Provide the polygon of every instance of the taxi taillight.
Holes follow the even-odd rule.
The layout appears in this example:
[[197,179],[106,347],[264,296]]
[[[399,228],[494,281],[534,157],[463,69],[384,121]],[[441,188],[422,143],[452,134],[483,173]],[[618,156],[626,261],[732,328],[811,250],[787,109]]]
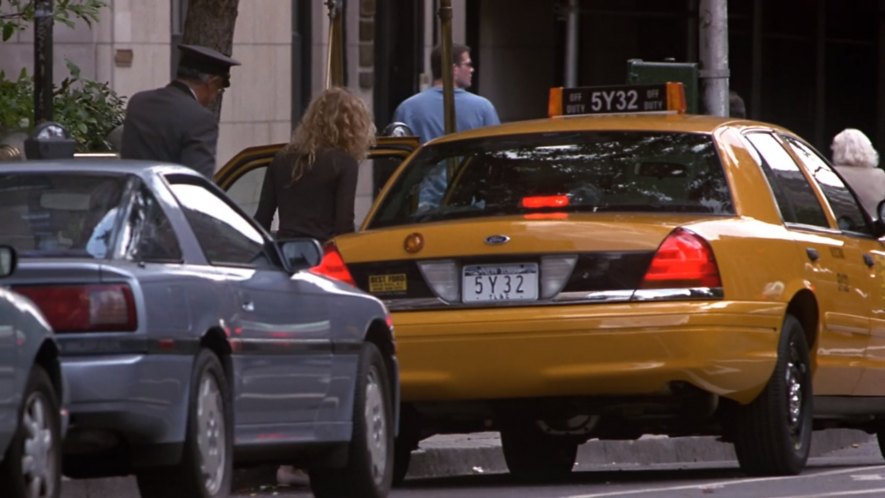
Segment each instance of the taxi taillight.
[[567,195],[550,195],[546,196],[527,196],[522,198],[521,203],[523,208],[531,209],[552,208],[556,208],[567,207],[569,204],[569,199]]
[[353,286],[356,286],[355,282],[345,264],[337,247],[334,243],[327,243],[324,248],[324,254],[320,264],[310,269],[310,272],[345,282]]
[[83,285],[14,286],[14,290],[32,300],[39,308],[56,333],[77,332],[124,332],[135,331],[137,327],[137,316],[132,292],[128,284],[92,284]]
[[676,229],[669,235],[659,247],[652,260],[639,288],[644,289],[695,288],[701,287],[708,288],[721,287],[721,280],[717,265],[711,248],[708,242],[693,232],[683,229]]

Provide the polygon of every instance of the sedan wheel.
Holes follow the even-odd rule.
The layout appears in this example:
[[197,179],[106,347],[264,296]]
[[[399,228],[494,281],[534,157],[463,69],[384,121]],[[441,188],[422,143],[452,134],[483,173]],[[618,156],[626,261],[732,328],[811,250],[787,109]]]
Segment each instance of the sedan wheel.
[[60,490],[61,448],[59,406],[51,381],[43,368],[34,366],[27,384],[23,407],[20,413],[18,428],[0,468],[0,489],[14,498],[53,498],[59,496]]
[[385,361],[375,345],[364,342],[360,356],[354,403],[353,429],[347,466],[340,469],[311,470],[310,483],[314,495],[320,498],[328,497],[377,498],[385,497],[389,492],[393,477],[394,434],[392,417],[393,409],[389,376]]
[[751,475],[796,475],[803,469],[808,458],[812,433],[812,390],[809,353],[802,326],[796,318],[787,314],[782,328],[776,366],[767,386],[759,396],[749,405],[737,407],[735,420],[736,424],[735,449],[741,469]]
[[137,474],[138,486],[143,498],[217,498],[229,495],[232,472],[232,437],[230,391],[220,362],[216,354],[203,349],[196,358],[191,387],[184,454],[181,463],[173,467],[148,469]]

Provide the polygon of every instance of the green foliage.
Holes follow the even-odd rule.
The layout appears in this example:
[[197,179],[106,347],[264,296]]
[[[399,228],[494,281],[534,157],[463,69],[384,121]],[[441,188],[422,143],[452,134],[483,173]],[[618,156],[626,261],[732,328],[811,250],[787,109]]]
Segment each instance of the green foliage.
[[[53,119],[67,128],[76,141],[78,152],[94,152],[112,150],[106,138],[111,130],[122,123],[125,111],[124,101],[106,84],[80,78],[80,69],[68,60],[67,65],[70,75],[53,89]],[[34,125],[34,86],[33,79],[24,68],[15,80],[10,79],[0,70],[0,136],[6,131],[31,130]],[[0,39],[7,42],[16,32],[31,26],[35,18],[37,0],[0,0]],[[53,0],[53,20],[72,28],[78,20],[84,21],[91,29],[93,22],[98,22],[100,9],[107,5],[105,0]]]
[[[16,32],[29,27],[34,21],[36,0],[0,0],[0,36],[3,41],[7,41]],[[77,19],[84,21],[90,28],[93,22],[97,22],[100,9],[106,5],[105,0],[54,0],[53,17],[55,22],[61,23],[69,27],[73,27]]]
[[[107,139],[109,132],[122,123],[125,112],[125,100],[120,97],[106,84],[80,78],[80,69],[74,64],[67,60],[69,76],[53,89],[53,119],[67,128],[77,143],[77,152],[97,152],[113,150]],[[34,114],[34,90],[32,77],[23,69],[16,80],[7,80],[4,73],[0,70],[0,130],[32,129]]]
[[32,79],[28,74],[26,69],[22,69],[17,80],[7,80],[4,73],[0,70],[0,136],[3,130],[29,129],[34,113],[34,100]]

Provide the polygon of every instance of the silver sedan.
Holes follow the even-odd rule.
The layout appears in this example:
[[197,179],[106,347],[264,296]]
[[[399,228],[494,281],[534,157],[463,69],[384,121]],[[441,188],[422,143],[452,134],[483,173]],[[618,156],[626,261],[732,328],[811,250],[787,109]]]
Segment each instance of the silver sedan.
[[[26,298],[0,286],[0,490],[5,498],[51,498],[59,496],[61,469],[61,438],[66,420],[63,411],[65,391],[59,364],[58,348],[49,325],[34,304]],[[17,259],[15,251],[10,246],[0,246],[0,277],[6,277],[14,271]]]
[[70,386],[71,420],[63,451],[64,474],[77,478],[135,474],[143,497],[212,497],[228,495],[233,465],[286,462],[309,470],[314,493],[319,496],[385,496],[392,480],[392,446],[399,406],[398,372],[392,324],[383,303],[334,277],[334,255],[324,254],[317,241],[306,239],[276,242],[209,181],[186,167],[145,162],[100,159],[0,164],[0,243],[15,246],[21,257],[18,273],[9,279],[13,288],[36,302],[56,331],[61,349],[62,369]]

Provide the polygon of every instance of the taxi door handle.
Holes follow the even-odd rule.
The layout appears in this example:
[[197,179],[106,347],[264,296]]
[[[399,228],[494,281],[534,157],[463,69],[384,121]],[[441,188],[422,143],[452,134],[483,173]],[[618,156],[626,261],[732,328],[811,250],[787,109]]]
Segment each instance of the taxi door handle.
[[868,267],[872,268],[875,264],[875,259],[869,254],[864,254],[863,257],[864,262]]
[[809,259],[813,262],[817,261],[820,257],[818,251],[814,248],[806,248],[806,253]]

